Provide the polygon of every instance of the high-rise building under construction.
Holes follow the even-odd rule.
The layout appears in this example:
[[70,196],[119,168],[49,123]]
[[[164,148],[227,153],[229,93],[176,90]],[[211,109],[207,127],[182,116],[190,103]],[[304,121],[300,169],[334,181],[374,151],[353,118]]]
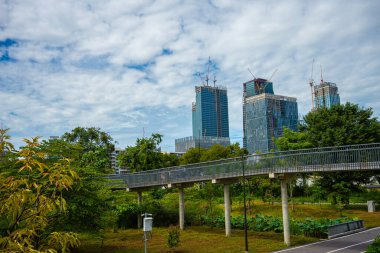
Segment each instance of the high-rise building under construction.
[[316,109],[323,108],[329,108],[334,105],[340,104],[340,97],[338,93],[338,89],[335,83],[327,82],[326,82],[322,80],[320,84],[318,85],[313,86],[314,92],[314,101],[313,101],[315,110]]
[[229,134],[228,101],[227,91],[226,87],[216,86],[214,81],[214,86],[206,85],[195,86],[196,99],[192,106],[192,117],[193,135],[190,137],[181,138],[175,140],[175,147],[177,152],[185,152],[192,147],[199,147],[208,148],[216,144],[226,146],[230,144]]
[[273,83],[265,79],[255,78],[254,79],[243,84],[244,91],[243,94],[243,146],[247,149],[249,153],[268,152],[272,149],[276,149],[274,142],[274,138],[277,138],[283,135],[283,129],[286,127],[292,130],[296,130],[298,121],[298,110],[296,98],[277,95],[274,94],[273,89]]

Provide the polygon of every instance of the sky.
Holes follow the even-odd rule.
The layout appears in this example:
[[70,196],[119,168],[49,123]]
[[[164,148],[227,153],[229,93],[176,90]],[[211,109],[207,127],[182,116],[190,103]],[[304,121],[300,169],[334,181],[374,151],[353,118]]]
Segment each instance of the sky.
[[236,1],[222,0],[218,1],[144,0],[134,1],[104,0],[0,0],[0,125],[10,129],[9,133],[15,146],[21,146],[23,138],[59,136],[77,127],[98,127],[112,136],[120,148],[133,145],[137,138],[148,137],[153,133],[163,133],[162,151],[175,151],[174,139],[192,135],[191,105],[195,98],[194,86],[202,83],[199,74],[204,77],[211,57],[210,76],[216,76],[216,85],[228,87],[230,134],[231,142],[242,142],[242,83],[252,79],[248,67],[256,77],[268,78],[278,69],[272,79],[275,94],[297,97],[299,114],[304,115],[311,110],[310,80],[313,58],[315,60],[313,77],[318,84],[320,77],[320,65],[323,70],[323,79],[337,84],[342,102],[354,102],[365,108],[372,107],[376,117],[380,116],[380,0],[292,1]]

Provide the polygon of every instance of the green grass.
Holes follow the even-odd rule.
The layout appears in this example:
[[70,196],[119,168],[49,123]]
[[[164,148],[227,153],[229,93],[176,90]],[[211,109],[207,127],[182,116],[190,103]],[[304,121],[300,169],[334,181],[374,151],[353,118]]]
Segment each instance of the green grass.
[[[241,230],[232,230],[232,237],[226,238],[223,229],[204,227],[190,227],[181,233],[181,243],[175,252],[216,252],[227,253],[240,252],[244,251],[244,232]],[[131,229],[119,230],[117,232],[107,231],[102,234],[92,234],[84,233],[80,234],[81,243],[81,247],[74,252],[82,253],[91,252],[97,253],[104,252],[132,252],[143,252],[143,230]],[[249,246],[250,252],[268,252],[286,248],[283,242],[283,236],[281,233],[267,232],[255,232],[249,231]],[[340,217],[340,211],[335,209],[328,205],[294,205],[294,211],[289,205],[291,217],[295,219],[304,219],[309,217],[314,219],[323,218],[329,218],[334,219]],[[380,212],[369,213],[364,210],[343,210],[342,215],[354,218],[364,219],[366,228],[380,226]],[[170,252],[166,244],[168,228],[154,228],[153,233],[153,238],[149,242],[149,252]],[[282,216],[280,203],[272,205],[256,201],[251,210],[250,215],[254,215],[258,213],[280,217]],[[316,241],[319,239],[300,236],[291,236],[292,245],[300,245]],[[232,215],[242,215],[242,206],[234,203]],[[222,205],[216,205],[216,208],[223,208]]]
[[[244,232],[240,230],[232,230],[232,236],[227,238],[223,229],[213,229],[205,227],[191,227],[181,232],[181,241],[180,246],[174,252],[210,252],[231,253],[244,251]],[[144,233],[140,230],[134,229],[129,229],[125,230],[120,230],[116,232],[108,231],[103,234],[104,238],[103,244],[100,236],[95,234],[80,234],[81,244],[80,248],[75,250],[74,252],[88,253],[93,252],[95,253],[106,252],[114,253],[119,252],[143,252],[144,246],[142,239]],[[283,235],[279,233],[265,232],[254,232],[248,231],[249,248],[249,252],[253,252],[262,253],[286,248],[283,242]],[[168,252],[170,251],[166,244],[168,228],[154,228],[153,232],[153,236],[148,245],[149,252]],[[292,236],[293,245],[298,245],[316,241],[318,239],[299,236]]]
[[[342,210],[342,213],[337,209],[329,205],[307,204],[295,204],[293,210],[289,203],[289,212],[291,219],[302,220],[306,218],[311,218],[315,219],[324,218],[335,219],[341,217],[341,214],[348,217],[353,218],[364,219],[365,227],[368,228],[380,226],[380,212],[370,213],[367,212],[366,208],[356,209],[350,209]],[[267,215],[278,217],[282,217],[282,211],[281,204],[274,204],[264,203],[259,201],[255,201],[255,205],[250,210],[249,214],[254,215],[257,213],[261,213]],[[232,209],[232,215],[241,215],[243,212],[243,207],[239,205],[234,205]]]

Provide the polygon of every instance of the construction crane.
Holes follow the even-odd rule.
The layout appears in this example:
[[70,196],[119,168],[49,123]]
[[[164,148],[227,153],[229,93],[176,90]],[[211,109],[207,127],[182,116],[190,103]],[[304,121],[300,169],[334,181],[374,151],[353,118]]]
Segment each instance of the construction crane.
[[277,72],[279,70],[276,68],[274,72],[273,72],[271,76],[268,80],[269,83]]
[[255,80],[256,78],[251,71],[249,67],[248,70],[253,77]]
[[[276,73],[277,73],[278,69],[275,69],[271,76],[267,81],[266,79],[265,85],[261,85],[261,82],[259,86],[258,81],[260,80],[256,78],[253,74],[249,68],[248,69],[248,70],[254,78],[255,87],[255,91],[256,89],[260,94],[264,92],[265,94],[265,90],[267,86]],[[257,82],[255,81],[258,80]]]
[[322,65],[320,65],[321,77],[321,85],[323,82],[323,76],[322,69]]
[[210,63],[210,57],[209,55],[208,66],[206,78],[205,81],[206,79],[206,85],[208,86],[209,83],[208,83],[210,79],[209,78]]
[[256,91],[260,91],[260,87],[258,86],[256,82],[257,78],[255,77],[249,67],[248,70],[253,77],[254,78],[253,82],[254,80],[255,90]]
[[312,64],[311,75],[309,80],[309,84],[311,89],[311,98],[312,106],[312,110],[314,110],[314,94],[313,89],[314,85],[313,74],[314,62],[314,58]]
[[204,86],[204,82],[202,76],[200,72],[197,73],[197,74],[199,77],[201,81],[202,86]]

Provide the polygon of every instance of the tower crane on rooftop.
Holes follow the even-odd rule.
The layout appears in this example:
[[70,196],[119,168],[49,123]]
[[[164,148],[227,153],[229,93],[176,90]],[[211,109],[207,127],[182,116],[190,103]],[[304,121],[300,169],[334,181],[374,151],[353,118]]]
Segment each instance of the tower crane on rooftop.
[[312,106],[312,110],[314,110],[314,94],[313,89],[314,85],[313,72],[314,64],[314,60],[313,58],[312,64],[311,75],[309,80],[309,84],[311,89],[311,98]]

